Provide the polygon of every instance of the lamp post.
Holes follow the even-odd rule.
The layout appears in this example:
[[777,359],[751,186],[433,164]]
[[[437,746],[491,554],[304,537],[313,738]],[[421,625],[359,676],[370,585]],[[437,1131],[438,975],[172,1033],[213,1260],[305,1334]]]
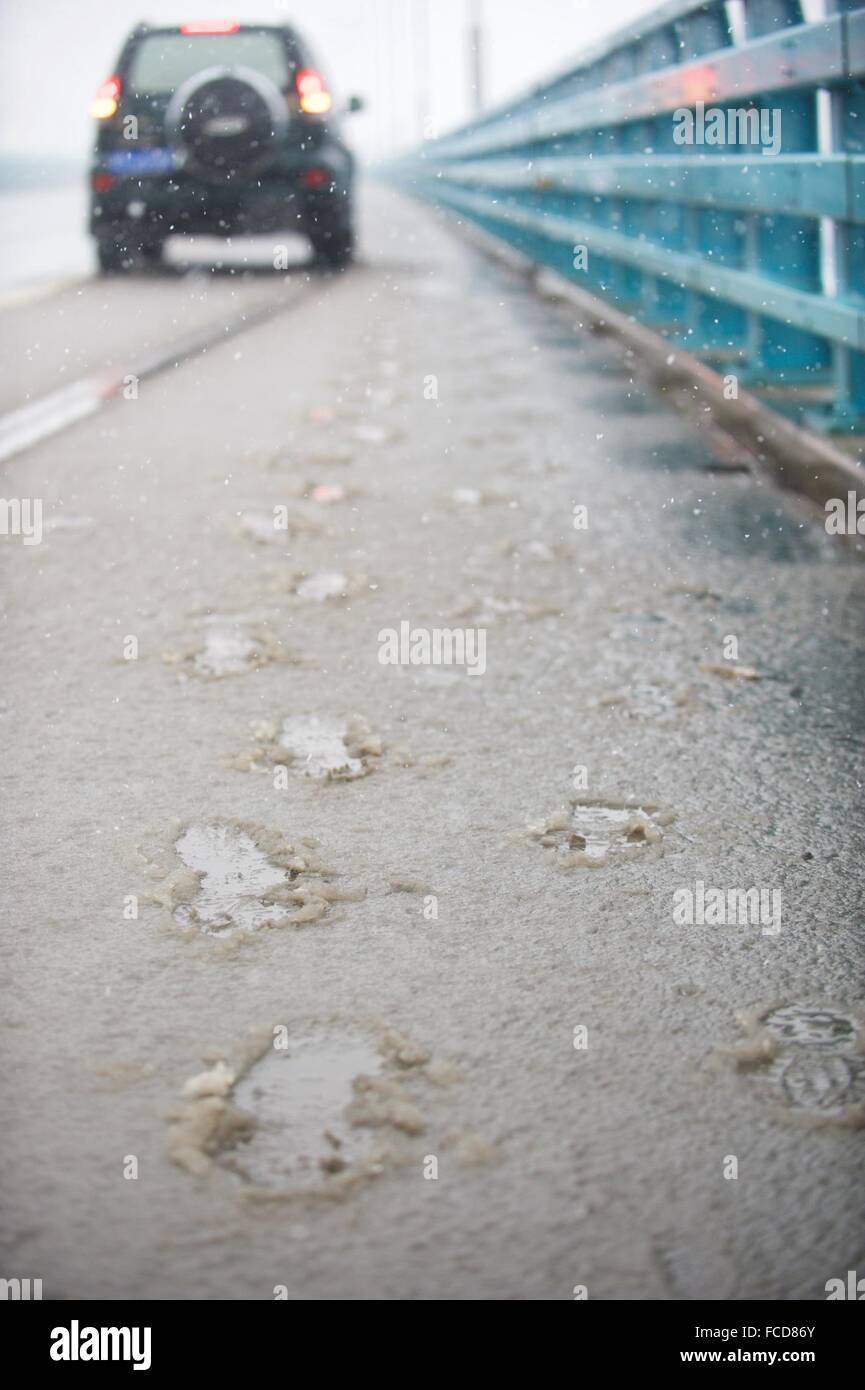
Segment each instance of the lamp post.
[[474,115],[479,114],[483,106],[483,66],[484,48],[482,0],[468,0],[468,61],[469,83],[469,101],[470,109]]
[[414,46],[415,64],[417,138],[421,141],[428,137],[429,129],[431,94],[431,69],[430,0],[416,0],[411,15],[414,32]]

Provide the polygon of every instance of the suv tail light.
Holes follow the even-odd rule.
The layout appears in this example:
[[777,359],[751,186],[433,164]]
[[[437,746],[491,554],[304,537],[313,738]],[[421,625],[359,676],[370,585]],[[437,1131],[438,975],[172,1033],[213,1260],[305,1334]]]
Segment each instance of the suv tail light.
[[302,176],[302,182],[306,188],[320,188],[333,182],[333,175],[326,169],[317,166],[306,169]]
[[90,107],[90,115],[97,120],[103,120],[111,117],[117,112],[122,88],[120,76],[112,75],[101,84]]
[[314,69],[304,68],[297,72],[295,82],[301,110],[308,114],[323,114],[330,110],[332,105],[332,98],[327,89],[324,78]]

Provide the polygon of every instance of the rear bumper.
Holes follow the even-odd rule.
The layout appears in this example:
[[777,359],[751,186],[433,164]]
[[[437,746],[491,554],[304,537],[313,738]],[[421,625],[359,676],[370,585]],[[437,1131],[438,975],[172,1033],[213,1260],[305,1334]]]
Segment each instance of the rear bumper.
[[[89,232],[95,237],[108,239],[134,225],[144,238],[161,239],[175,233],[195,233],[219,236],[292,231],[308,234],[319,228],[347,227],[351,222],[351,163],[347,156],[340,159],[321,159],[281,168],[253,184],[224,186],[206,183],[184,173],[140,177],[114,176],[110,189],[91,193]],[[304,176],[310,168],[327,169],[333,181],[313,189],[305,185]],[[91,178],[107,173],[106,165],[96,162],[91,171]]]

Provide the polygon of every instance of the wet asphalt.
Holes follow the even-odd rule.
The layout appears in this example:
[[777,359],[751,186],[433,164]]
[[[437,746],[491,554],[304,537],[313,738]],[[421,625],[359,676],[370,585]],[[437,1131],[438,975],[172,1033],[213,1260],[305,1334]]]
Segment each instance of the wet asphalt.
[[[108,367],[122,369],[213,324],[213,343],[5,464],[3,496],[42,499],[46,531],[38,546],[1,536],[3,773],[8,846],[0,871],[3,977],[4,1267],[44,1281],[45,1297],[269,1299],[283,1285],[291,1298],[509,1299],[632,1298],[813,1299],[861,1258],[862,1008],[862,562],[826,534],[819,513],[755,472],[727,469],[710,428],[657,398],[635,361],[463,242],[431,211],[373,188],[365,194],[361,262],[346,275],[179,270],[76,284],[4,310],[3,412]],[[286,880],[282,905],[309,918],[219,937],[195,924],[201,886],[175,848],[188,827],[225,827]],[[407,620],[416,628],[485,628],[486,670],[381,664],[379,634]],[[781,928],[674,921],[675,894],[704,888],[781,892]],[[308,778],[279,741],[285,720],[316,717],[340,727],[365,776]],[[580,862],[580,805],[653,808],[661,839],[636,838],[592,867]],[[220,677],[199,660],[215,624],[241,667]],[[299,1062],[297,1089],[271,1077],[275,1039]],[[320,601],[297,590],[322,571],[345,576],[342,591]],[[220,324],[267,306],[274,316],[221,343]],[[725,662],[760,678],[724,678]]]

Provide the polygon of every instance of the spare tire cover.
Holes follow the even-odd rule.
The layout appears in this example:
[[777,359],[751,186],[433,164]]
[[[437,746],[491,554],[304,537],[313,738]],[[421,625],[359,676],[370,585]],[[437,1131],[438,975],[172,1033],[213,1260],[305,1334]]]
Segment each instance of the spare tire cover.
[[288,114],[286,101],[274,83],[253,69],[242,67],[214,68],[196,74],[176,90],[166,112],[167,133],[175,147],[185,155],[185,167],[209,181],[223,183],[248,180],[257,177],[273,159],[279,137],[287,128]]

